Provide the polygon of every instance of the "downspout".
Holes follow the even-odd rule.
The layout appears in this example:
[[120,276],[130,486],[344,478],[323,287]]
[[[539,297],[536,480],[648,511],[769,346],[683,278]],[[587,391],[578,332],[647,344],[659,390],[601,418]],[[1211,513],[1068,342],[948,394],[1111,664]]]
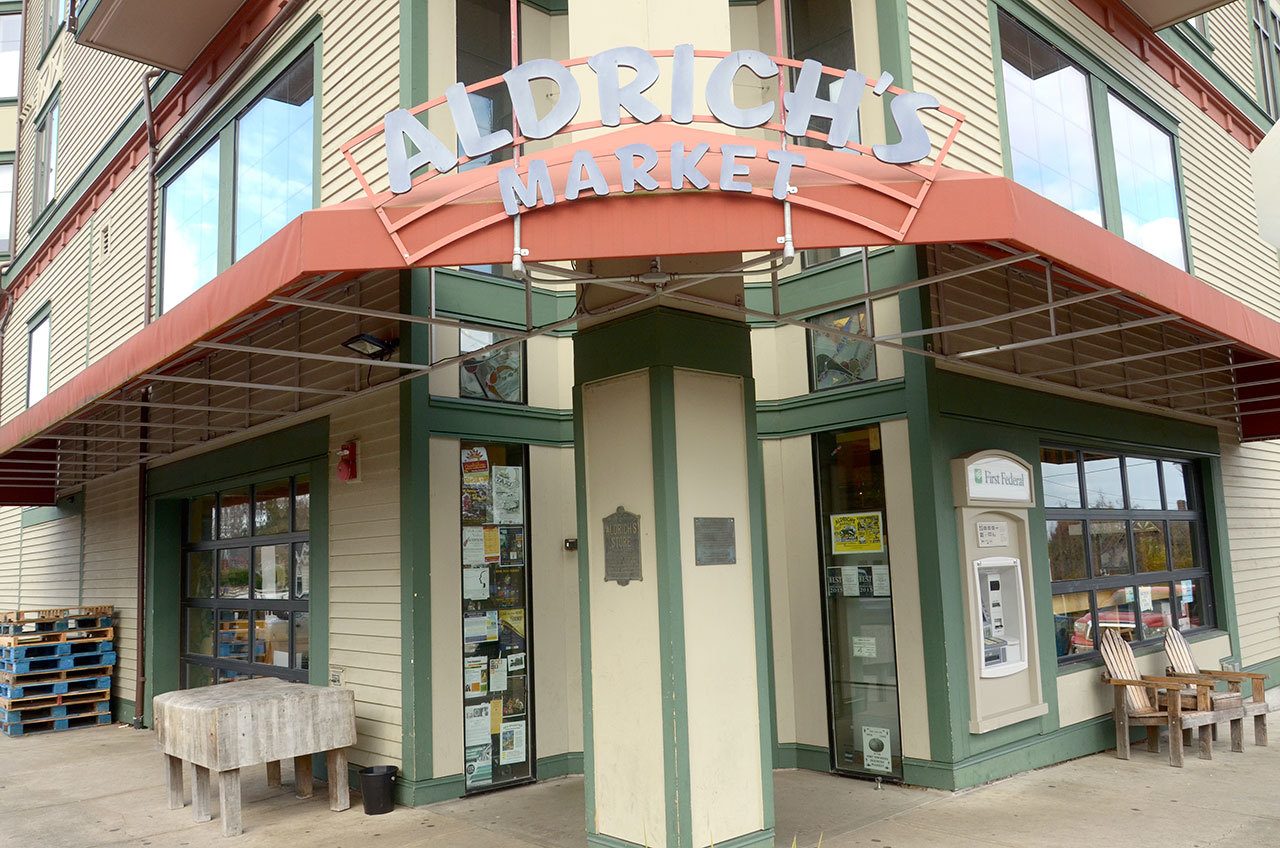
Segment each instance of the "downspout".
[[[145,694],[147,678],[146,651],[147,617],[146,611],[148,570],[147,565],[148,507],[147,472],[146,462],[141,459],[150,451],[148,444],[150,408],[144,405],[140,407],[140,434],[137,499],[137,576],[136,599],[136,671],[133,726],[138,729],[144,728]],[[150,402],[152,389],[148,387],[142,391],[141,399],[145,402]]]
[[144,326],[149,325],[154,314],[153,285],[155,266],[155,246],[157,178],[157,155],[158,141],[156,133],[151,87],[152,81],[162,76],[164,72],[158,69],[151,69],[143,73],[141,80],[145,113],[145,126],[148,161],[147,187],[145,221],[144,276]]

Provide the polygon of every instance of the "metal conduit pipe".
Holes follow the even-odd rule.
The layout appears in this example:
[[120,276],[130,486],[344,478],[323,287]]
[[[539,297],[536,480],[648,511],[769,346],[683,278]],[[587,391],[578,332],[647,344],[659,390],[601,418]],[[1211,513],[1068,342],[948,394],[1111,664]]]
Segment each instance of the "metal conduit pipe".
[[[138,472],[137,505],[137,579],[136,594],[136,672],[133,727],[140,729],[144,726],[145,702],[145,693],[147,678],[146,651],[146,616],[148,568],[147,563],[148,507],[147,468],[145,461],[140,461],[137,466]],[[138,412],[143,426],[139,433],[143,441],[139,446],[139,457],[145,457],[149,452],[148,436],[149,432],[150,407],[143,405]],[[148,385],[143,391],[141,398],[145,403],[151,399],[151,389]]]
[[152,82],[162,76],[164,72],[158,69],[151,69],[144,72],[141,78],[142,93],[145,112],[145,127],[148,156],[148,166],[145,223],[144,290],[144,326],[149,325],[153,318],[154,306],[155,247],[157,178],[157,139],[151,88]]

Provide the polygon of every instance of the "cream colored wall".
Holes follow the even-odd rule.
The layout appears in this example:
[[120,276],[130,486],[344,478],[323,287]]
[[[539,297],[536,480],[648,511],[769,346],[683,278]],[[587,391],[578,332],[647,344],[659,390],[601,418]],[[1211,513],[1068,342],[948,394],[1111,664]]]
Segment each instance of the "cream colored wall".
[[[769,683],[757,678],[751,517],[748,495],[746,427],[742,378],[677,369],[674,375],[674,390],[683,594],[684,641],[693,845],[707,845],[764,828],[761,747],[751,742],[760,738],[759,686]],[[726,517],[735,520],[736,564],[701,566],[695,564],[694,516]]]
[[21,572],[20,525],[21,507],[0,507],[0,610],[13,610],[20,607]]
[[[595,761],[593,765],[595,810],[587,812],[598,832],[657,848],[665,848],[664,747],[661,666],[658,632],[658,588],[654,573],[656,558],[652,456],[649,451],[635,448],[651,444],[649,378],[644,371],[586,385],[581,389],[587,485],[580,496],[586,499],[589,565],[592,729]],[[602,519],[621,504],[641,516],[641,558],[646,579],[622,586],[604,581]]]
[[882,454],[885,470],[886,505],[892,593],[901,737],[904,756],[928,760],[931,755],[928,719],[928,692],[924,654],[919,564],[916,545],[915,509],[911,473],[895,473],[894,469],[911,469],[908,420],[895,420],[881,423]]
[[583,750],[581,651],[577,553],[564,550],[563,539],[578,537],[575,491],[574,449],[533,446],[529,448],[530,530],[532,549],[532,613],[536,740],[538,758]]
[[826,748],[829,744],[823,647],[820,574],[811,436],[762,441],[769,564],[777,741],[783,745],[796,743]]
[[[1059,721],[1060,727],[1066,727],[1088,719],[1111,714],[1113,707],[1113,694],[1108,687],[1099,685],[1099,667],[1090,665],[1082,669],[1061,674],[1057,678]],[[1215,638],[1191,643],[1192,653],[1199,666],[1209,668],[1218,668],[1220,659],[1231,654],[1229,638],[1225,634]],[[1167,659],[1162,651],[1155,651],[1137,658],[1138,668],[1145,675],[1162,675],[1166,672]]]
[[[1275,249],[1260,240],[1252,191],[1248,150],[1111,36],[1103,31],[1067,0],[1036,3],[1038,9],[1097,58],[1136,85],[1179,121],[1180,151],[1192,256],[1198,277],[1268,315],[1280,318],[1280,276]],[[987,0],[907,0],[915,89],[935,94],[942,102],[962,111],[967,119],[946,165],[986,173],[1003,173],[990,26]]]
[[1221,463],[1232,572],[1232,590],[1235,596],[1242,660],[1246,666],[1280,657],[1280,441],[1239,444],[1225,438],[1222,444]]
[[113,681],[113,695],[131,702],[136,700],[135,684],[138,665],[137,639],[138,627],[137,600],[138,550],[138,472],[130,469],[85,486],[84,510],[83,569],[81,603],[88,605],[110,604],[115,608],[115,642],[118,658]]
[[11,151],[16,150],[18,121],[18,108],[15,104],[14,105],[0,106],[0,150]]
[[431,568],[431,697],[432,709],[433,777],[442,777],[461,773],[464,764],[462,679],[463,651],[462,638],[460,533],[444,532],[449,528],[461,528],[460,499],[460,451],[458,439],[432,437],[429,450],[430,488],[433,493],[442,493],[430,500],[430,525],[435,531],[430,534]]
[[[359,440],[360,481],[347,483],[336,478],[336,461],[330,460],[329,526],[329,599],[330,665],[344,668],[344,685],[355,691],[358,739],[349,756],[356,764],[401,763],[400,521],[399,512],[399,393],[392,387],[336,408],[330,412],[330,458],[346,440]],[[313,608],[312,615],[323,616],[326,611]]]

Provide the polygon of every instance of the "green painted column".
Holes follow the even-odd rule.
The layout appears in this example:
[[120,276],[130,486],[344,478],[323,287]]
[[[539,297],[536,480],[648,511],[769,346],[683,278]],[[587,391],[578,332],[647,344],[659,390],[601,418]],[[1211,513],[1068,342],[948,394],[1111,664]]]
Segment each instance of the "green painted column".
[[579,482],[579,557],[582,622],[587,844],[668,848],[773,845],[772,739],[767,641],[767,583],[761,466],[755,430],[749,330],[745,324],[660,307],[582,330],[575,338],[575,429]]

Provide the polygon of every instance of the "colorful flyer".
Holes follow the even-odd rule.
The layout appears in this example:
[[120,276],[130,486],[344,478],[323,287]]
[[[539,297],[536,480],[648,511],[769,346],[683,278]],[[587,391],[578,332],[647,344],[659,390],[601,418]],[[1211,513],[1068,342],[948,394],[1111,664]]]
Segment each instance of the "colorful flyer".
[[465,747],[465,780],[468,787],[487,785],[492,782],[492,743],[488,743],[481,745],[469,746]]
[[522,716],[527,712],[527,684],[526,675],[513,676],[509,675],[507,681],[507,689],[502,698],[500,711],[503,717]]
[[470,705],[464,705],[464,735],[465,745],[491,745],[491,702],[486,701],[481,703]]
[[462,562],[464,566],[485,565],[484,550],[484,529],[480,526],[465,526],[461,528],[462,534]]
[[525,575],[522,566],[513,568],[494,568],[490,578],[490,596],[496,606],[500,608],[524,607],[524,581]]
[[523,526],[504,526],[499,528],[500,544],[500,560],[503,566],[523,566],[525,562],[525,530]]
[[[486,657],[465,657],[464,662],[464,698],[469,699],[487,694],[488,690],[487,682],[488,666],[488,661]],[[503,687],[505,690],[505,669],[504,671]]]
[[505,765],[524,762],[526,758],[526,722],[522,720],[513,722],[503,722],[500,729],[500,755],[499,760],[500,764]]
[[884,551],[883,524],[882,512],[866,512],[864,513],[834,514],[830,517],[831,527],[832,552],[836,554],[879,553]]
[[525,610],[521,609],[503,609],[496,614],[500,617],[501,629],[500,643],[507,652],[516,652],[525,650]]
[[486,524],[492,521],[492,512],[491,495],[486,474],[481,482],[468,483],[465,478],[461,488],[461,518],[464,525]]
[[499,640],[499,620],[497,611],[476,612],[464,615],[464,644],[476,644],[495,641]]
[[490,713],[490,736],[498,735],[502,724],[504,712],[503,707],[503,702],[501,698],[496,698],[489,701]]
[[501,546],[499,529],[496,525],[490,524],[486,524],[483,528],[483,549],[484,561],[488,563],[499,563],[501,556]]
[[481,446],[475,446],[462,449],[461,456],[461,470],[464,475],[482,473],[487,475],[490,469],[489,460],[486,447]]
[[498,524],[524,524],[523,502],[523,469],[519,466],[493,466],[492,474],[493,521]]
[[469,565],[463,568],[463,598],[467,600],[487,600],[490,596],[490,569],[488,565],[473,566]]
[[506,658],[499,658],[488,661],[488,681],[489,691],[494,692],[501,692],[507,690],[507,682],[508,666]]

